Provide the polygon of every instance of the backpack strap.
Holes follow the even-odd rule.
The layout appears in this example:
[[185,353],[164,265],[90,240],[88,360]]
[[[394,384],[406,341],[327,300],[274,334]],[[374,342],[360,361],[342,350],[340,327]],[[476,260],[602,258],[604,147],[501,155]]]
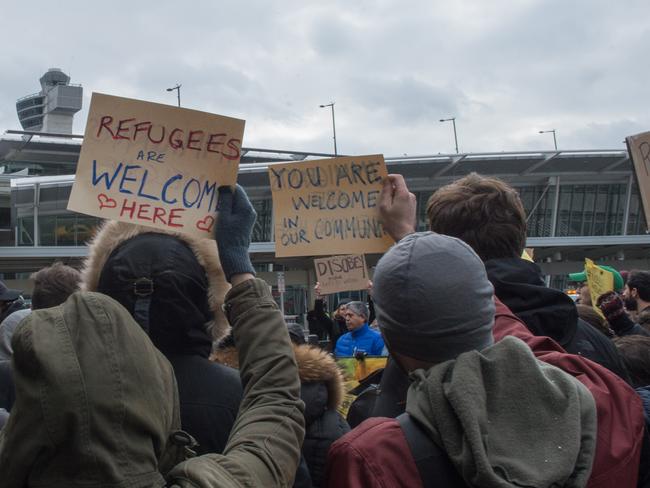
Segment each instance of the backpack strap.
[[406,412],[396,418],[405,436],[420,476],[423,488],[444,488],[448,487],[459,488],[469,487],[460,476],[446,454],[433,440],[428,437],[420,426]]

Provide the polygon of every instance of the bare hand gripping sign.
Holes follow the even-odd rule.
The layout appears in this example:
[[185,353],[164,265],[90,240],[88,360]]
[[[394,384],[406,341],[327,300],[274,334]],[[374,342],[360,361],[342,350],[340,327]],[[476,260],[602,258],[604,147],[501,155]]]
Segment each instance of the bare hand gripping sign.
[[213,231],[219,186],[236,184],[245,121],[187,109],[94,93],[92,99],[75,180],[67,209],[91,215],[190,234],[199,237],[214,238]]
[[275,236],[276,256],[280,257],[343,254],[383,253],[394,242],[385,232],[379,218],[379,199],[383,179],[388,175],[382,154],[367,156],[349,157],[269,165],[269,174],[272,193],[275,224]]

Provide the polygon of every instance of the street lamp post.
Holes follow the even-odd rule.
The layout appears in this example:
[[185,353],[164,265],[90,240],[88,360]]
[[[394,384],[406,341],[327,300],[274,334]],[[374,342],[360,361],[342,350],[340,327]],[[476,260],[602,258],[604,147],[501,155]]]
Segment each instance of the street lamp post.
[[553,134],[554,145],[556,152],[558,148],[557,149],[556,130],[554,129],[550,130],[540,130],[538,134],[551,133]]
[[440,119],[440,122],[452,121],[455,143],[455,148],[457,155],[459,152],[457,136],[457,133],[455,121],[456,117],[450,117],[452,118]]
[[337,150],[336,133],[335,124],[335,113],[334,108],[335,102],[332,102],[328,104],[324,104],[320,105],[320,109],[321,108],[331,107],[332,118],[333,130],[334,152],[335,156],[337,156],[338,155]]
[[181,107],[180,94],[180,89],[182,85],[180,84],[176,84],[176,86],[169,88],[166,89],[166,91],[170,92],[175,90],[176,92],[177,90],[178,107]]

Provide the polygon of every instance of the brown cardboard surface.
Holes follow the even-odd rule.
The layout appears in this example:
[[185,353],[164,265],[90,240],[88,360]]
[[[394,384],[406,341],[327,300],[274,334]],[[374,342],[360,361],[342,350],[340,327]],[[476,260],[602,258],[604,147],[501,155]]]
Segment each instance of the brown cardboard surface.
[[241,145],[245,122],[241,120],[173,106],[93,93],[75,180],[67,209],[91,215],[190,234],[199,237],[214,238],[213,231],[219,186],[235,184],[241,155]]
[[388,175],[382,154],[368,156],[346,157],[291,163],[273,164],[269,166],[269,173],[273,202],[276,253],[277,257],[380,253],[387,250],[393,242],[381,225],[378,208],[383,179]]
[[320,293],[324,295],[345,291],[364,290],[368,287],[368,273],[364,255],[343,255],[314,259],[314,264],[316,272],[316,278],[320,285]]
[[650,223],[650,132],[645,132],[636,135],[627,137],[626,140],[629,154],[632,160],[635,174],[648,226]]

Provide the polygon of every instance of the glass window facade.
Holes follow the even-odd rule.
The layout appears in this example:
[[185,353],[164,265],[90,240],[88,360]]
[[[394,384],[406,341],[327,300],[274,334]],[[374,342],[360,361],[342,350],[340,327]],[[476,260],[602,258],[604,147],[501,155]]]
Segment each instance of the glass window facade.
[[[284,311],[285,315],[296,315],[297,317],[296,321],[299,323],[303,323],[303,318],[301,315],[305,313],[308,309],[307,302],[307,286],[303,285],[287,285],[285,289],[284,298]],[[276,287],[273,287],[272,295],[279,307],[280,303],[281,294],[278,292]]]
[[627,185],[621,184],[612,185],[583,185],[561,186],[560,197],[557,236],[602,235],[621,235],[624,216]]
[[[556,233],[555,237],[580,236],[623,235],[627,189],[627,184],[592,184],[590,185],[561,185],[559,198]],[[552,184],[544,194],[545,186],[522,187],[518,189],[528,216],[528,237],[548,237],[552,235],[551,231],[556,188]],[[645,220],[642,209],[639,205],[638,188],[633,188],[631,197],[630,214],[628,224],[628,235],[644,234]],[[537,206],[530,215],[531,210],[537,203]]]
[[429,228],[426,209],[427,209],[427,203],[430,196],[432,192],[416,192],[417,204],[417,230],[419,232],[428,230]]
[[[44,246],[81,246],[91,239],[97,226],[101,223],[101,219],[94,217],[77,214],[70,213],[62,215],[51,215],[39,216],[38,220],[39,240],[39,245]],[[18,246],[35,246],[34,227],[34,217],[27,217],[18,219]]]
[[531,186],[518,188],[519,193],[527,216],[527,236],[534,237],[550,236],[552,225],[554,200],[553,198],[555,189],[551,186],[541,186]]
[[[594,184],[590,185],[560,185],[559,209],[555,237],[577,236],[622,235],[623,231],[627,186],[626,184]],[[528,237],[552,237],[552,230],[556,186],[537,185],[517,188],[528,218]],[[637,187],[632,188],[627,235],[639,235],[645,233],[645,218]],[[417,231],[424,231],[428,229],[426,209],[428,199],[432,192],[416,192],[418,205],[417,220]]]
[[638,188],[634,187],[631,195],[627,231],[627,235],[642,235],[646,233],[647,226],[642,204],[638,190]]
[[18,220],[17,225],[17,234],[18,232],[17,241],[19,246],[35,246],[34,225],[34,221],[33,217],[26,217]]
[[6,160],[1,163],[0,167],[3,167],[5,173],[12,173],[27,169],[30,176],[46,176],[67,175],[74,174],[76,170],[76,162],[49,164],[45,164],[37,162],[25,161],[16,161]]
[[261,200],[252,200],[252,203],[257,213],[257,219],[254,226],[252,236],[252,242],[269,242],[273,241],[272,212],[272,203],[270,199],[263,199]]
[[[560,185],[559,207],[555,237],[581,236],[622,235],[625,215],[627,184]],[[70,191],[69,185],[47,188],[41,188],[40,203],[41,214],[39,218],[40,246],[66,246],[83,245],[91,236],[100,219],[65,211]],[[528,237],[550,237],[553,219],[556,186],[537,185],[517,187],[528,217]],[[17,243],[22,246],[34,246],[33,225],[33,189],[27,188],[12,193],[12,204],[19,209],[16,217]],[[272,202],[270,198],[252,199],[257,215],[252,238],[253,242],[273,242]],[[645,233],[646,221],[638,190],[634,185],[631,196],[627,235],[640,235]],[[415,192],[418,204],[417,217],[417,231],[428,230],[426,208],[431,191]],[[8,225],[8,208],[4,214],[0,213],[0,227]]]

